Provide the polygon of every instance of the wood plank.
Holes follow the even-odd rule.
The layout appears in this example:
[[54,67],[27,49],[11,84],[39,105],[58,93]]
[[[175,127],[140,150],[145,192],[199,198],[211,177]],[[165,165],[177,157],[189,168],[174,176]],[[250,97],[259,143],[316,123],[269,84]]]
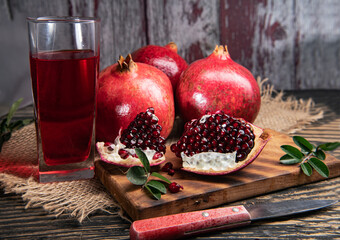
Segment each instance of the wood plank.
[[102,69],[114,63],[116,63],[120,55],[125,57],[135,49],[136,49],[147,44],[146,39],[146,23],[144,11],[144,1],[142,0],[132,1],[116,0],[114,1],[99,1],[98,8],[98,15],[101,19],[101,51],[100,68]]
[[146,0],[146,7],[148,42],[150,44],[164,45],[172,41],[178,45],[178,52],[184,59],[190,63],[196,60],[210,55],[215,47],[219,42],[218,1],[216,0],[197,0],[183,1],[179,0],[171,1],[160,1]]
[[239,0],[221,0],[220,7],[220,15],[221,33],[220,38],[221,44],[227,44],[232,59],[249,69],[254,76],[268,77],[270,83],[279,89],[291,89],[293,85],[295,77],[294,46],[295,37],[294,18],[294,0],[282,1],[269,0],[267,1],[260,0],[256,1]]
[[[279,147],[284,144],[293,144],[291,138],[284,134],[267,129],[272,137],[258,158],[250,165],[246,168],[238,172],[223,176],[202,176],[181,171],[177,171],[173,177],[169,177],[171,181],[175,181],[184,186],[184,190],[174,194],[165,194],[160,201],[153,200],[148,196],[137,186],[131,184],[123,173],[125,170],[99,160],[96,163],[96,174],[103,184],[117,200],[134,221],[135,220],[202,209],[214,207],[223,204],[287,188],[312,182],[319,181],[325,179],[315,172],[310,178],[303,174],[297,166],[293,166],[283,165],[279,163],[279,158],[284,154]],[[330,177],[334,177],[340,175],[340,162],[330,154],[325,161],[331,170]],[[167,161],[173,162],[175,168],[179,168],[181,164],[179,159],[168,149],[166,155]]]
[[336,0],[314,1],[304,1],[296,1],[295,14],[296,21],[295,25],[296,29],[296,71],[296,79],[294,89],[315,89],[319,88],[340,89],[340,69],[339,65],[340,57],[339,53],[340,51],[340,2]]

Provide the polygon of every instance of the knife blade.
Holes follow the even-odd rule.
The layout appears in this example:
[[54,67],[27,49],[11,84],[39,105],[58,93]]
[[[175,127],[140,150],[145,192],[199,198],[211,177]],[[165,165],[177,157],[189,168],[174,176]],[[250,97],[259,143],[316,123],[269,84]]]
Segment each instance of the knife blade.
[[276,218],[311,211],[316,210],[330,206],[338,202],[337,200],[290,200],[282,202],[269,202],[257,204],[252,204],[235,206],[204,210],[170,215],[141,220],[134,221],[130,228],[130,240],[148,240],[159,239],[163,240],[183,238],[203,233],[243,226],[247,225],[254,221],[272,218]]

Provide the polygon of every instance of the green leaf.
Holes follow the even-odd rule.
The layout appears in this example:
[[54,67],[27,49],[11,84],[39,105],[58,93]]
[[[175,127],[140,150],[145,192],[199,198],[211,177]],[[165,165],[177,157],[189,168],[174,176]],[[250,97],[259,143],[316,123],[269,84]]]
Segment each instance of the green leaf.
[[323,144],[322,144],[317,147],[325,151],[332,151],[339,147],[340,146],[340,142],[331,142]]
[[23,100],[23,98],[20,98],[20,99],[13,103],[13,105],[11,107],[7,116],[7,120],[6,123],[8,127],[9,125],[11,120],[14,114]]
[[301,164],[301,168],[305,175],[310,176],[311,176],[312,172],[312,168],[308,162],[303,163]]
[[17,120],[19,121],[11,122],[9,126],[9,127],[11,131],[17,130],[18,129],[24,126],[24,124],[22,120]]
[[297,159],[293,157],[292,157],[288,154],[283,155],[280,159],[280,163],[287,165],[290,165],[298,163],[302,161],[302,159]]
[[24,126],[25,126],[33,122],[35,120],[33,119],[24,119],[23,121],[22,119]]
[[0,134],[6,132],[7,128],[6,122],[7,120],[7,118],[5,118],[1,121],[0,128]]
[[161,197],[161,192],[158,190],[154,188],[151,188],[146,185],[145,186],[145,187],[152,195],[155,199],[159,200]]
[[156,172],[152,172],[151,175],[152,176],[154,176],[160,179],[165,181],[166,182],[170,184],[171,182],[171,181],[162,175]]
[[2,149],[2,147],[4,143],[5,142],[9,140],[11,136],[11,132],[7,132],[7,133],[0,135],[0,153]]
[[292,157],[296,159],[301,160],[304,156],[302,152],[298,149],[292,146],[288,145],[282,145],[281,148],[282,150]]
[[324,151],[320,149],[317,149],[314,153],[313,151],[313,155],[322,160],[325,160],[326,156]]
[[300,136],[294,136],[293,139],[294,143],[302,149],[300,150],[302,150],[308,153],[312,151],[313,151],[314,147],[311,143],[304,138]]
[[160,182],[156,180],[151,180],[147,182],[146,186],[148,186],[148,187],[157,189],[158,191],[164,194],[165,194],[167,190],[166,189],[166,188],[163,183]]
[[4,141],[8,141],[11,137],[11,132],[7,132],[7,133],[1,135],[1,139]]
[[141,149],[137,148],[135,150],[138,157],[142,163],[146,172],[150,172],[150,165],[149,160],[148,160],[146,155],[145,154]]
[[326,164],[320,160],[316,158],[312,158],[308,160],[308,163],[322,176],[326,178],[329,176],[329,170]]
[[130,168],[129,169],[127,173],[127,177],[130,182],[136,185],[143,185],[146,183],[147,179],[147,174],[145,171],[143,167],[138,166],[134,166]]

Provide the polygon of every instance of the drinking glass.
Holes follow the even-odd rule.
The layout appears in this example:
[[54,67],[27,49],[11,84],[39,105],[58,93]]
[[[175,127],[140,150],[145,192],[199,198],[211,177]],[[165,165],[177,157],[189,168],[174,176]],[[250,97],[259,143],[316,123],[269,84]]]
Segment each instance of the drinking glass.
[[95,117],[96,85],[99,69],[99,41],[100,21],[94,18],[84,17],[39,17],[37,18],[27,18],[30,50],[29,56],[36,125],[39,167],[39,182],[52,182],[92,178],[94,174],[95,132]]

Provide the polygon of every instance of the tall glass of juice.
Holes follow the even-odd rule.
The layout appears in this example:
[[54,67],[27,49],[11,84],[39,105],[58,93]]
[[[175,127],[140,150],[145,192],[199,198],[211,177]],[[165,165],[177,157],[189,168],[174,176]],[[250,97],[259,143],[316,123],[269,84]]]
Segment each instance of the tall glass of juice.
[[81,17],[37,17],[39,18],[27,18],[28,26],[30,53],[30,66],[36,125],[40,182],[50,182],[85,179],[94,177],[95,130],[96,82],[99,70],[99,40],[100,22],[97,18]]

